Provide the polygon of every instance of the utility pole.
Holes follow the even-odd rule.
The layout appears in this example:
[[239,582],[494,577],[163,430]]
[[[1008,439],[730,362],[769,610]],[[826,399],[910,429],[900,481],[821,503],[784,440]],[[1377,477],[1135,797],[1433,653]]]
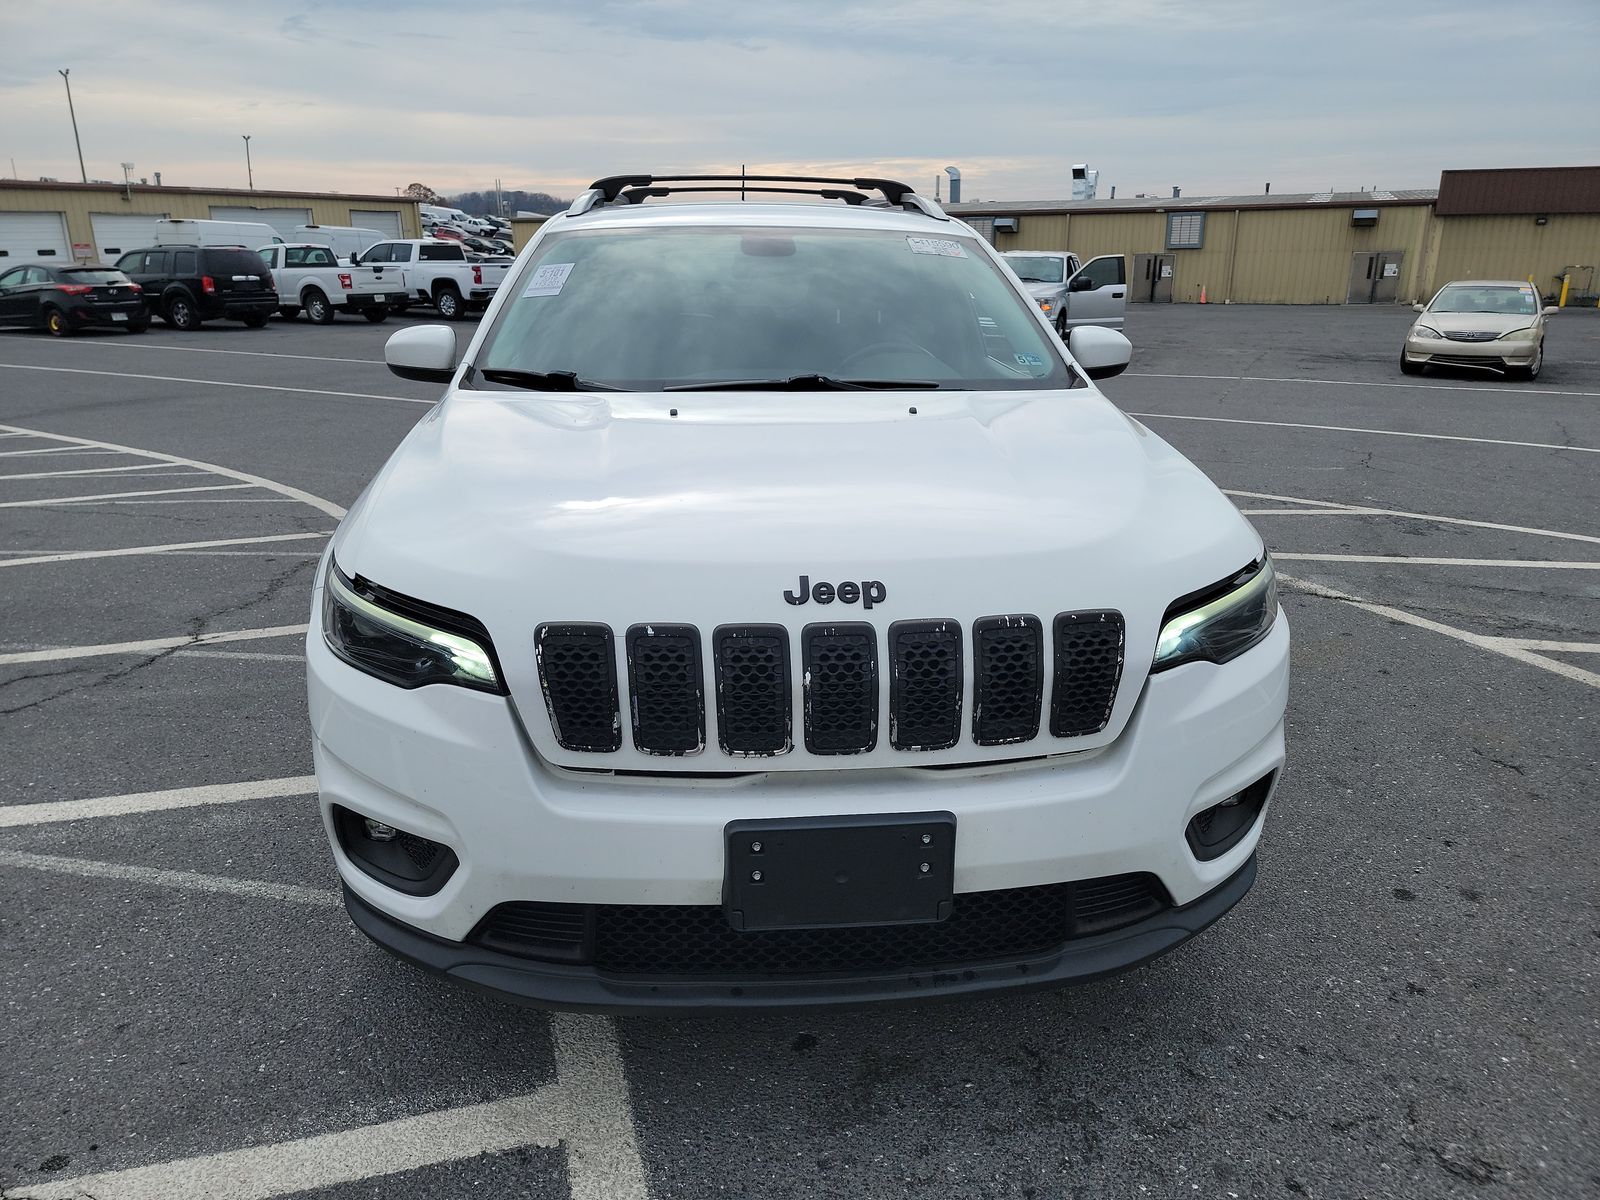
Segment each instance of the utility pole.
[[241,135],[244,141],[247,163],[247,177],[249,189],[253,191],[253,169],[251,165],[250,149],[249,145],[252,135]]
[[87,174],[85,169],[76,119],[70,88],[69,69],[61,69],[57,71],[63,78],[69,103],[69,113],[71,117],[79,162],[82,182],[87,183]]

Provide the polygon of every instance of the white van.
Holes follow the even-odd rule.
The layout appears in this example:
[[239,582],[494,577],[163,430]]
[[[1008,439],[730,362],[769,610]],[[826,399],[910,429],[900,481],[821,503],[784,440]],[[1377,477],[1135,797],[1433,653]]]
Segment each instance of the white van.
[[424,226],[429,227],[437,225],[461,226],[466,219],[466,214],[460,209],[432,205],[423,204],[419,206],[419,215]]
[[296,240],[303,243],[315,244],[329,247],[340,260],[347,260],[352,253],[359,254],[371,246],[389,239],[390,235],[369,228],[327,225],[303,225],[295,227]]
[[253,248],[266,244],[284,242],[283,238],[270,226],[260,222],[241,222],[205,219],[160,219],[155,224],[154,245],[235,246]]

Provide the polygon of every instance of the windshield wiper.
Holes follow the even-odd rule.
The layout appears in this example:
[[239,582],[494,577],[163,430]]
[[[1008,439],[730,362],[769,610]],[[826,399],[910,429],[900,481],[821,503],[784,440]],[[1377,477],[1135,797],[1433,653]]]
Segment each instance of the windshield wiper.
[[819,374],[804,374],[781,378],[712,381],[665,386],[662,390],[667,392],[733,390],[771,391],[938,389],[940,385],[934,380],[843,379]]
[[487,381],[531,390],[572,392],[579,391],[618,391],[622,389],[582,379],[571,371],[557,371],[541,372],[496,368],[482,368],[476,373]]

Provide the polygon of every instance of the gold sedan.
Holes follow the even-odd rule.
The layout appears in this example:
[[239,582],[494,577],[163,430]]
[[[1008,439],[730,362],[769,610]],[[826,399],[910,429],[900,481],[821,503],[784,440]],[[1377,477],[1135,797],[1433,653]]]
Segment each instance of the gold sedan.
[[1531,283],[1515,281],[1454,281],[1441,288],[1428,305],[1414,305],[1420,315],[1406,337],[1400,363],[1404,374],[1419,374],[1429,365],[1484,369],[1523,379],[1536,378],[1542,367],[1546,317],[1559,311],[1556,307],[1542,307],[1536,290]]

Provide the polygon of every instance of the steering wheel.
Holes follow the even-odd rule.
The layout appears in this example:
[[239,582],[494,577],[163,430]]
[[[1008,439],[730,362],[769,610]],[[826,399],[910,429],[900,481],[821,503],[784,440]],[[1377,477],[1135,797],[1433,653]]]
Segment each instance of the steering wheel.
[[860,361],[873,357],[899,353],[912,353],[933,361],[943,367],[948,366],[929,350],[917,343],[904,340],[871,343],[853,352],[839,363],[839,372],[844,373]]

